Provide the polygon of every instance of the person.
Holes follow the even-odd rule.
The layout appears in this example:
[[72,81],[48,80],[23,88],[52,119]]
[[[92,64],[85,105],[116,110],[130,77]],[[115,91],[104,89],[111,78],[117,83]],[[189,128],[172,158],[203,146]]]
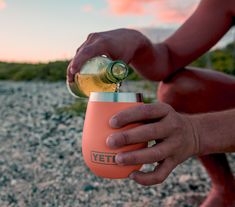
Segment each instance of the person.
[[105,55],[115,60],[117,59],[133,65],[137,72],[147,79],[155,81],[161,81],[158,92],[158,102],[153,104],[146,104],[122,111],[110,118],[110,127],[119,128],[134,122],[145,122],[146,124],[124,131],[111,134],[107,139],[107,145],[111,148],[117,148],[125,145],[156,140],[156,144],[149,148],[116,154],[116,163],[124,165],[159,163],[152,172],[145,172],[137,171],[130,174],[130,178],[143,185],[151,185],[163,182],[176,166],[192,156],[198,156],[211,178],[212,188],[202,206],[209,207],[235,206],[235,181],[224,153],[235,152],[235,78],[215,71],[185,67],[194,60],[207,51],[235,24],[235,1],[231,0],[222,1],[218,0],[202,0],[196,10],[174,34],[163,42],[154,44],[140,32],[130,29],[120,29],[104,32],[90,34],[87,39],[78,49],[75,56],[68,66],[67,75],[68,81],[73,81],[74,75],[87,60],[95,56]]

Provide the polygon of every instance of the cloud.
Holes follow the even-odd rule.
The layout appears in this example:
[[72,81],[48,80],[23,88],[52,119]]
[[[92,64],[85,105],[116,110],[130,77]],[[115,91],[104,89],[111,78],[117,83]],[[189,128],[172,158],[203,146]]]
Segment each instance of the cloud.
[[152,16],[154,19],[156,21],[168,23],[180,23],[190,16],[195,9],[199,2],[199,0],[186,0],[188,1],[182,0],[123,0],[125,1],[117,0],[107,0],[108,4],[108,9],[111,14],[119,16],[128,15],[144,16],[145,15]]
[[4,0],[0,0],[0,10],[4,10],[2,9],[6,8],[6,4]]
[[94,9],[92,5],[90,4],[85,4],[87,5],[83,5],[82,10],[84,12],[88,13],[93,11]]
[[107,0],[109,6],[110,12],[116,15],[124,15],[128,14],[137,15],[143,15],[145,12],[144,3],[154,2],[154,0],[126,0],[122,1],[118,0]]

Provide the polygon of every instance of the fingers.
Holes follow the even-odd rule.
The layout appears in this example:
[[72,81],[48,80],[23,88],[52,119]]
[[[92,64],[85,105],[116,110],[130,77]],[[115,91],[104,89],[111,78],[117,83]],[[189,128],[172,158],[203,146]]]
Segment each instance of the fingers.
[[170,158],[165,160],[157,166],[155,168],[153,172],[146,172],[148,173],[137,171],[134,172],[128,176],[136,182],[140,184],[148,186],[148,185],[159,184],[163,182],[168,176],[171,172],[176,166],[176,165]]
[[152,147],[142,149],[138,150],[120,153],[116,155],[115,160],[117,164],[128,165],[145,164],[149,163],[153,163],[161,161],[165,159],[171,155],[174,148],[174,142],[164,141]]
[[99,41],[96,41],[91,44],[85,46],[80,49],[76,54],[72,61],[70,70],[72,74],[74,74],[80,71],[81,66],[89,59],[93,57],[98,56],[105,55],[109,57],[110,56],[109,54],[108,47],[107,49],[103,43]]
[[135,122],[145,121],[148,120],[161,118],[165,117],[172,108],[168,105],[160,102],[158,102],[154,104],[145,104],[133,107],[130,108],[122,111],[112,117],[109,122],[110,126],[114,128],[119,128],[128,124]]
[[73,82],[74,76],[76,73],[80,71],[82,65],[89,59],[96,56],[106,55],[106,56],[110,57],[107,52],[108,48],[108,46],[106,49],[103,39],[99,33],[91,33],[93,34],[89,34],[87,40],[78,48],[74,57],[70,63],[67,69],[67,79],[69,82]]
[[[74,76],[76,74],[71,72],[72,68],[72,65],[73,59],[72,59],[69,64],[67,68],[67,81],[70,82],[74,82]],[[83,44],[84,46],[86,42],[85,42],[77,49],[76,53],[77,52],[79,51],[82,46],[83,48]]]
[[142,125],[128,130],[119,132],[112,134],[107,138],[106,143],[110,148],[118,148],[127,145],[131,144],[142,143],[157,139],[161,139],[166,137],[169,135],[170,131],[170,126],[164,123],[164,121],[160,121],[160,122]]
[[81,66],[89,59],[98,56],[105,55],[111,59],[116,60],[121,60],[127,63],[131,62],[131,60],[135,54],[137,50],[143,43],[147,42],[145,37],[140,33],[134,30],[124,29],[119,29],[117,30],[113,30],[104,32],[94,33],[90,34],[87,39],[78,49],[75,56],[72,61],[68,69],[67,76],[69,81],[73,80],[74,75],[81,70]]

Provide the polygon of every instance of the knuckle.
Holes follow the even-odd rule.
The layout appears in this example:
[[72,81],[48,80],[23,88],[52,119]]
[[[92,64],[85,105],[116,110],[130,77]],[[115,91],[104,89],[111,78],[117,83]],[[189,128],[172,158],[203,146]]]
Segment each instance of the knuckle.
[[179,121],[175,119],[174,118],[171,122],[171,127],[172,127],[174,131],[179,131],[177,130],[181,129],[181,125]]
[[131,162],[134,163],[138,163],[138,157],[133,153],[131,157]]
[[158,148],[156,144],[156,147],[154,147],[154,151],[153,156],[154,154],[154,160],[156,161],[160,161],[164,158],[164,154],[161,149]]
[[99,33],[95,32],[94,33],[90,33],[87,38],[87,40],[94,40],[98,38],[99,37]]
[[171,114],[175,112],[174,108],[170,105],[165,103],[161,102],[162,108],[169,114]]
[[92,48],[89,46],[87,46],[82,49],[82,53],[85,55],[89,55],[92,51]]
[[157,127],[154,123],[153,125],[150,125],[152,126],[148,128],[149,135],[152,137],[157,137],[157,131],[158,133]]
[[176,152],[180,150],[182,145],[182,141],[185,141],[181,139],[181,136],[176,136],[178,135],[174,136],[173,137],[172,142],[175,144],[171,146],[173,146],[172,149],[172,153],[174,153],[174,150]]
[[171,118],[171,127],[174,133],[177,132],[181,131],[183,124],[181,120],[180,121],[179,117],[175,116]]
[[133,153],[129,153],[126,157],[126,162],[131,163],[133,164],[138,163],[138,157]]
[[165,108],[170,112],[171,112],[175,111],[173,107],[171,105],[167,104],[165,104]]
[[159,101],[156,103],[163,108],[168,109],[170,109],[170,105],[166,103]]
[[101,39],[97,41],[96,42],[95,44],[101,48],[103,49],[101,50],[106,50],[104,49],[108,48],[108,44],[106,40]]
[[148,117],[152,115],[154,110],[154,108],[152,104],[144,104],[140,106],[139,105],[139,109],[144,116]]
[[129,137],[128,133],[124,132],[121,132],[121,144],[124,145],[128,145],[130,143],[129,138]]

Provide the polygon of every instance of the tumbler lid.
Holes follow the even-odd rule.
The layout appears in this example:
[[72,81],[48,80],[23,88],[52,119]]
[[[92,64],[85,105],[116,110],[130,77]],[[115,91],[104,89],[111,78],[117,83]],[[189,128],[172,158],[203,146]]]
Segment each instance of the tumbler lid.
[[123,92],[91,92],[89,99],[89,101],[96,102],[143,102],[143,95],[141,93]]

